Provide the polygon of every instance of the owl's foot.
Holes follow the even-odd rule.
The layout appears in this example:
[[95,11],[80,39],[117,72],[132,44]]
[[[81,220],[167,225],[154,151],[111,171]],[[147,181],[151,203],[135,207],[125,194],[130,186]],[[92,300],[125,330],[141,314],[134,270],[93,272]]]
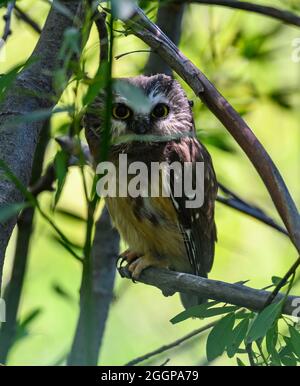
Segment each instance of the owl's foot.
[[143,256],[136,258],[133,262],[129,263],[128,264],[128,269],[131,273],[133,281],[134,280],[138,280],[139,277],[143,270],[149,267],[166,268],[168,268],[168,263],[166,259],[159,259],[147,254],[143,255]]
[[126,250],[126,251],[120,254],[117,260],[117,266],[118,268],[122,268],[124,262],[126,262],[129,264],[130,264],[141,256],[141,255],[129,249]]

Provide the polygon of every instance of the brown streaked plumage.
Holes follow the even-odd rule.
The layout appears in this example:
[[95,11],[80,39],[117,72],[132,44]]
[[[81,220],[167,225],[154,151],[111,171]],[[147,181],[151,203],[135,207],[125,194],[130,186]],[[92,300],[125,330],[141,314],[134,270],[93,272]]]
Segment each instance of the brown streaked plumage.
[[[142,161],[150,167],[151,162],[186,162],[204,162],[204,203],[201,208],[187,209],[185,203],[188,197],[111,197],[105,199],[114,224],[130,248],[125,254],[134,278],[138,277],[142,270],[150,266],[164,267],[178,271],[196,274],[206,277],[213,264],[216,231],[214,219],[214,209],[217,190],[217,183],[210,156],[205,148],[196,138],[193,117],[189,102],[181,86],[173,79],[164,75],[158,75],[150,77],[141,76],[118,80],[114,93],[114,106],[111,130],[113,144],[109,153],[109,159],[118,167],[118,154],[127,154],[129,164],[136,161]],[[102,120],[105,96],[98,96],[86,115],[84,120],[86,135],[92,153],[97,160],[101,143]],[[185,307],[197,304],[203,300],[182,294],[182,300]],[[131,141],[115,144],[115,140],[119,140],[129,135],[135,136]],[[144,142],[142,135],[151,135],[150,141]]]

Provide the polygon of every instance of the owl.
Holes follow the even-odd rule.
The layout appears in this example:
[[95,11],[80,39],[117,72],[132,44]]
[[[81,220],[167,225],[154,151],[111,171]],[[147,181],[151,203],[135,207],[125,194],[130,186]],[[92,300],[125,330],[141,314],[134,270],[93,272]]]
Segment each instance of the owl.
[[[149,267],[159,267],[206,277],[213,264],[215,245],[217,238],[214,217],[215,202],[217,193],[217,183],[211,158],[205,147],[197,140],[196,136],[191,104],[179,83],[169,76],[160,74],[151,76],[140,76],[114,80],[112,113],[110,127],[111,144],[107,159],[119,168],[119,154],[126,154],[129,164],[138,161],[150,166],[154,162],[178,162],[182,165],[189,163],[204,162],[204,201],[202,207],[188,208],[186,204],[188,197],[175,197],[172,192],[174,177],[169,179],[171,193],[169,197],[161,195],[144,197],[106,197],[105,200],[113,222],[129,248],[121,256],[127,263],[133,279],[137,279],[143,270]],[[94,159],[99,159],[101,146],[103,140],[106,105],[106,95],[100,94],[88,109],[84,119],[86,137]],[[203,299],[180,293],[182,302],[185,308],[202,303]]]

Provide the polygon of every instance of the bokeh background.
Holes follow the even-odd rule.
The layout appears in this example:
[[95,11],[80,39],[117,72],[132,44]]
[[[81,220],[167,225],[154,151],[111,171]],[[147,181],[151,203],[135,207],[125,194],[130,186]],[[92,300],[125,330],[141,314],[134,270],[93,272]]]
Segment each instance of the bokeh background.
[[[208,77],[244,117],[268,151],[279,168],[299,208],[300,206],[300,62],[292,61],[293,40],[300,37],[299,29],[258,15],[216,7],[190,5],[185,13],[180,48]],[[46,365],[63,364],[73,339],[79,310],[79,291],[82,269],[80,265],[57,241],[54,233],[45,221],[37,214],[19,315],[19,332],[7,363],[11,365]],[[101,365],[121,365],[138,356],[176,339],[209,321],[190,320],[174,325],[168,321],[182,309],[178,295],[165,299],[157,289],[116,277],[115,297],[111,308],[101,353]],[[264,225],[221,204],[217,204],[216,217],[219,238],[211,278],[231,282],[249,280],[249,285],[258,288],[269,285],[273,275],[282,276],[298,256],[287,237]],[[212,156],[218,179],[248,201],[261,207],[271,216],[280,221],[266,190],[249,161],[220,123],[195,97],[190,89],[181,81],[191,99],[195,100],[194,113],[199,137],[207,146]],[[86,208],[81,177],[75,166],[70,171],[56,211],[52,213],[53,194],[46,192],[39,197],[42,206],[71,240],[79,246],[84,242]],[[6,46],[6,60],[0,63],[0,73],[4,73],[26,60],[30,56],[39,36],[14,16],[12,23],[13,33]],[[148,362],[159,364],[169,357],[171,365],[193,365],[206,363],[205,348],[205,334]],[[132,76],[142,73],[148,53],[135,53],[113,61],[114,76]],[[42,26],[49,10],[49,3],[41,1],[21,0],[18,5]],[[89,74],[93,76],[97,70],[99,45],[96,31],[94,27],[84,53]],[[115,55],[146,48],[137,38],[116,33]],[[7,252],[5,267],[4,287],[10,277],[16,234],[14,233]],[[51,134],[54,139],[69,118],[63,112],[52,117]],[[256,2],[276,6],[288,6],[292,1],[265,0]],[[45,166],[51,161],[58,148],[55,142],[51,141]],[[213,364],[235,364],[235,360],[223,356]],[[65,91],[61,103],[71,103],[72,93]],[[155,20],[155,9],[148,14]],[[300,291],[300,285],[293,289],[294,294]],[[86,174],[92,176],[92,171],[87,169]],[[1,17],[0,32],[4,25]],[[66,211],[76,216],[65,215]]]

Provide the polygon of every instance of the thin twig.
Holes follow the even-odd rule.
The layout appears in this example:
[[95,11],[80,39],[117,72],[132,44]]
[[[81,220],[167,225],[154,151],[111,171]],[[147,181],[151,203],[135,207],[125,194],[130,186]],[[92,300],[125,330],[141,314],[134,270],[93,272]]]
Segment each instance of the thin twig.
[[217,201],[225,205],[243,213],[248,215],[253,218],[254,218],[267,225],[288,236],[288,232],[281,226],[271,218],[260,208],[256,206],[252,205],[244,200],[231,190],[219,183],[219,187],[227,197],[218,196]]
[[256,365],[254,358],[254,355],[252,347],[252,343],[247,343],[245,347],[248,357],[249,361],[251,367],[255,367]]
[[178,339],[171,343],[166,345],[164,345],[159,348],[141,356],[136,358],[125,364],[125,366],[133,366],[139,363],[149,359],[153,357],[163,353],[169,350],[178,346],[196,336],[214,327],[217,322],[215,321],[195,330],[179,339]]
[[2,39],[5,43],[6,42],[11,33],[11,21],[13,10],[15,6],[15,2],[17,1],[12,1],[8,3],[7,7],[7,11],[3,18],[5,22],[3,36],[2,34]]
[[36,22],[16,4],[15,7],[15,13],[16,17],[24,22],[30,26],[33,30],[39,34],[43,31],[41,29],[40,27],[37,22]]
[[232,8],[251,12],[279,20],[291,25],[300,26],[300,17],[294,13],[290,11],[265,5],[255,4],[251,2],[244,1],[230,0],[174,0],[179,4],[185,3],[186,4],[194,3],[201,4],[210,5],[214,5]]
[[270,295],[266,302],[265,307],[266,307],[272,303],[282,288],[286,285],[289,280],[291,276],[295,274],[300,265],[300,256],[288,271],[282,279],[276,286],[275,288]]
[[106,62],[108,62],[109,54],[109,41],[106,24],[106,13],[104,12],[99,13],[97,10],[94,17],[94,21],[97,27],[100,44],[100,54],[99,63],[100,65]]
[[127,52],[117,55],[118,56],[115,56],[116,61],[117,60],[118,60],[128,55],[130,55],[136,53],[151,53],[151,50],[135,50]]
[[[68,161],[67,167],[80,165],[80,158],[82,157],[87,165],[92,165],[92,159],[87,145],[81,142],[80,143],[73,138],[68,136],[56,137],[56,141],[61,147],[70,157]],[[36,197],[41,193],[46,191],[50,191],[50,192],[54,190],[53,185],[56,180],[56,175],[55,166],[53,162],[48,165],[48,166],[44,174],[36,181],[29,187],[29,191]]]

